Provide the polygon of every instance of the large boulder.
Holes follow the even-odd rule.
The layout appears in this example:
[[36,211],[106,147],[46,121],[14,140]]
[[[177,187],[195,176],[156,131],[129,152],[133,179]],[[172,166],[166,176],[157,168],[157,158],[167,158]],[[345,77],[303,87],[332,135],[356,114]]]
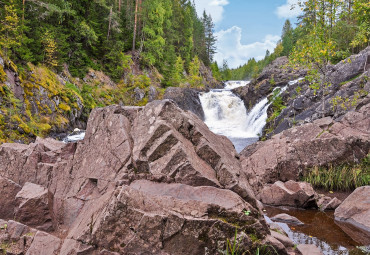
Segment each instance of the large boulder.
[[247,174],[249,181],[255,192],[259,193],[266,184],[271,184],[277,181],[299,180],[304,173],[315,166],[325,166],[358,161],[365,157],[369,153],[370,147],[370,104],[365,104],[356,111],[349,112],[338,122],[333,121],[329,126],[325,124],[327,122],[319,121],[292,128],[272,137],[270,140],[258,142],[244,149],[240,154],[243,170]]
[[300,182],[290,181],[284,183],[279,181],[270,186],[267,186],[260,192],[259,196],[261,202],[267,205],[278,206],[289,206],[303,208],[307,208],[316,207],[316,194],[312,187],[309,183],[304,182]]
[[31,227],[34,227],[42,230],[49,231],[53,230],[53,222],[54,218],[53,211],[53,194],[45,188],[39,185],[27,182],[23,187],[18,193],[15,198],[18,206],[15,208],[14,217],[21,222]]
[[52,236],[41,234],[36,238],[27,252],[34,254],[44,246],[52,255],[56,250],[63,254],[213,254],[226,249],[227,240],[234,240],[235,232],[242,251],[254,250],[271,239],[280,249],[284,249],[281,243],[269,235],[269,230],[260,210],[247,178],[243,172],[236,152],[231,142],[224,137],[213,134],[201,120],[192,113],[183,111],[170,100],[152,102],[145,107],[132,107],[112,106],[93,110],[88,123],[85,139],[75,144],[66,144],[40,139],[31,145],[5,144],[0,147],[0,176],[12,180],[21,185],[29,186],[28,181],[41,186],[53,195],[52,210],[55,229]]
[[346,198],[343,202],[335,211],[334,215],[338,225],[349,235],[355,240],[365,245],[370,245],[370,186],[364,186],[356,189],[351,195]]
[[[98,219],[93,224],[92,229],[79,227],[72,230],[69,237],[74,240],[85,238],[85,241],[122,254],[204,254],[208,251],[213,255],[223,248],[224,242],[234,236],[237,226],[241,250],[245,251],[253,244],[248,234],[256,233],[258,238],[263,239],[267,232],[264,224],[260,223],[258,219],[258,211],[233,192],[212,187],[194,187],[183,184],[171,184],[159,183],[143,180],[138,180],[126,186],[119,187],[106,208],[94,216]],[[84,226],[91,218],[78,218],[82,221],[76,225]],[[246,216],[243,211],[250,211],[250,215]]]
[[205,116],[198,93],[199,92],[193,89],[189,88],[170,87],[166,89],[166,91],[164,95],[164,99],[168,99],[172,100],[182,109],[186,111],[190,111],[197,115],[200,119],[204,120]]

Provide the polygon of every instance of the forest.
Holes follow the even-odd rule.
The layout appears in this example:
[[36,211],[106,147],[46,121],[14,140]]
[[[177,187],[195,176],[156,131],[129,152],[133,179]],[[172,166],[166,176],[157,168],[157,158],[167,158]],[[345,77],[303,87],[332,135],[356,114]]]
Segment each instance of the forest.
[[237,80],[254,78],[261,72],[263,68],[277,58],[283,56],[288,56],[292,65],[300,65],[312,67],[319,69],[330,63],[335,64],[353,54],[357,53],[366,47],[370,45],[370,2],[367,0],[310,0],[306,1],[300,1],[295,8],[301,8],[303,14],[298,17],[298,21],[294,29],[290,21],[286,20],[282,32],[280,41],[272,53],[267,50],[265,58],[261,60],[251,59],[244,65],[232,70],[227,69],[227,64],[222,68],[222,72],[225,79],[232,79]]
[[190,73],[195,69],[199,69],[199,60],[207,66],[211,65],[215,51],[215,41],[212,18],[205,13],[202,17],[198,17],[193,3],[188,0],[96,0],[92,1],[60,0],[7,0],[0,2],[0,46],[4,57],[11,60],[20,66],[30,63],[37,65],[42,64],[57,72],[62,70],[64,64],[68,65],[69,72],[75,77],[84,77],[90,68],[103,71],[115,81],[119,81],[123,76],[131,61],[138,62],[141,67],[155,68],[164,76],[161,80],[162,86],[178,86],[184,79],[184,71]]

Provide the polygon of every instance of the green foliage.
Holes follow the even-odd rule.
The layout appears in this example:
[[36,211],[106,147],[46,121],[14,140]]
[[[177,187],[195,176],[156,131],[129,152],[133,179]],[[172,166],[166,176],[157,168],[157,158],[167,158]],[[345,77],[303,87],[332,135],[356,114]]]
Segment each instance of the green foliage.
[[199,72],[200,66],[200,62],[197,56],[196,56],[190,64],[189,67],[189,82],[191,87],[196,88],[201,87],[202,85],[202,79],[200,76],[200,70]]
[[273,112],[269,118],[268,118],[267,122],[270,122],[274,120],[279,116],[282,111],[282,110],[286,108],[286,106],[285,106],[281,96],[279,95],[280,91],[280,89],[275,89],[273,93],[273,95],[271,99],[272,108]]
[[370,153],[359,163],[355,164],[345,164],[337,166],[321,167],[315,167],[312,169],[308,170],[306,174],[303,179],[307,182],[311,183],[314,187],[319,188],[324,188],[325,190],[329,190],[350,191],[362,186],[370,185]]
[[[167,70],[170,66],[174,65],[179,57],[183,60],[184,69],[188,71],[189,65],[194,57],[198,56],[206,65],[210,65],[213,57],[215,40],[212,19],[207,15],[198,18],[193,1],[187,0],[147,0],[143,1],[129,0],[124,2],[112,0],[86,1],[64,0],[42,1],[20,1],[10,0],[0,2],[0,47],[5,58],[11,58],[22,65],[30,61],[33,65],[43,64],[58,71],[66,64],[72,76],[83,78],[89,69],[102,70],[110,76],[114,81],[119,82],[127,74],[131,72],[132,60],[137,64],[143,64],[142,68],[155,68],[164,74],[163,85],[179,86],[182,82],[179,75],[171,82],[173,72],[179,74],[178,70]],[[180,69],[178,64],[174,69]],[[138,46],[133,50],[132,45]],[[132,43],[135,36],[136,41]]]
[[0,46],[3,50],[3,52],[6,58],[9,58],[13,50],[14,50],[21,45],[20,41],[21,37],[20,24],[19,18],[17,14],[16,4],[16,0],[8,0],[4,7],[4,14],[1,18],[0,25]]
[[226,251],[222,253],[225,255],[238,255],[239,245],[239,243],[237,239],[237,228],[235,231],[235,235],[233,240],[227,239],[226,246]]
[[355,16],[359,25],[358,28],[357,32],[351,44],[353,47],[368,45],[370,40],[370,2],[367,0],[356,0],[353,7]]

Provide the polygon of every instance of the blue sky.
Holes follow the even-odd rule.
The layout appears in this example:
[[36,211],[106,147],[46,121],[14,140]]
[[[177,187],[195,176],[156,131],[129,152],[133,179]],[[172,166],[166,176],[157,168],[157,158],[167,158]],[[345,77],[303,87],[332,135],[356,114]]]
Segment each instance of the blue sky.
[[267,49],[273,51],[280,37],[282,28],[286,19],[290,19],[292,23],[296,23],[296,17],[301,13],[299,8],[290,9],[292,6],[296,6],[298,0],[194,0],[199,16],[204,10],[211,15],[214,21],[217,39],[217,52],[214,59],[221,65],[225,58],[228,62],[230,67],[234,68],[247,62],[249,58],[253,57],[259,59],[263,58]]

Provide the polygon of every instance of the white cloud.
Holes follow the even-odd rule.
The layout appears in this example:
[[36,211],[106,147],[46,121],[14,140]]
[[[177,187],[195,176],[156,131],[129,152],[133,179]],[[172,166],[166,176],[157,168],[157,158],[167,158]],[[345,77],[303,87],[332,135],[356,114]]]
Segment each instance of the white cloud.
[[299,8],[298,2],[301,0],[286,0],[286,2],[284,5],[280,6],[276,9],[276,14],[277,14],[279,18],[293,18],[299,16],[302,12],[300,6]]
[[198,15],[201,16],[203,15],[203,11],[206,10],[207,13],[211,15],[212,18],[215,23],[219,22],[223,19],[224,7],[225,6],[229,4],[228,0],[194,0],[195,4]]
[[257,42],[250,44],[243,45],[241,42],[242,34],[242,28],[234,26],[227,30],[222,30],[216,33],[217,41],[217,52],[215,55],[215,59],[219,65],[222,65],[223,59],[227,60],[230,68],[235,68],[246,63],[250,58],[255,58],[259,60],[265,56],[266,50],[272,52],[276,46],[278,41],[280,40],[280,36],[271,35],[267,35],[262,42]]

